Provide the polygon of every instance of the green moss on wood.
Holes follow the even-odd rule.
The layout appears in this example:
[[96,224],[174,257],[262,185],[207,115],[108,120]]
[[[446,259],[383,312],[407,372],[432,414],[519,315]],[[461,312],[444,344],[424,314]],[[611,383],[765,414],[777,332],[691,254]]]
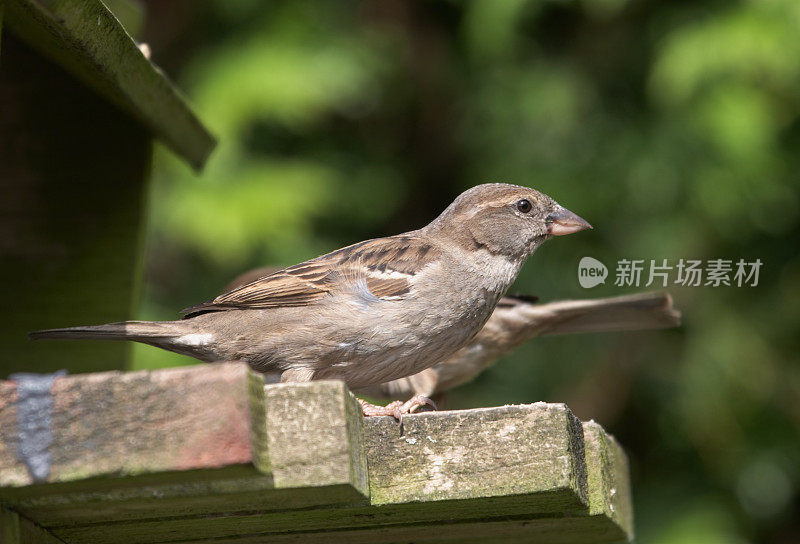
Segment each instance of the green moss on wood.
[[591,515],[601,515],[612,519],[631,539],[633,536],[633,515],[628,462],[626,454],[614,438],[604,431],[602,427],[593,421],[583,423],[586,447],[586,462],[588,473],[588,487],[590,511]]

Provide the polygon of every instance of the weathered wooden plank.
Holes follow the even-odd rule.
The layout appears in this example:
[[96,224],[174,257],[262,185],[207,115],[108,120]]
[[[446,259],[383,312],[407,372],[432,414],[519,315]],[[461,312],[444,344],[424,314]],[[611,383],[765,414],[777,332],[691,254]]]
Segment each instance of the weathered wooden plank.
[[122,540],[128,544],[157,543],[185,544],[197,542],[232,543],[300,542],[319,543],[436,542],[499,542],[533,542],[570,544],[605,543],[620,542],[620,534],[617,528],[605,518],[593,516],[557,517],[532,517],[527,515],[516,519],[511,516],[475,517],[463,522],[460,518],[435,520],[428,522],[411,522],[405,518],[398,518],[394,524],[372,524],[364,522],[338,528],[334,526],[319,530],[306,524],[302,516],[292,516],[295,525],[280,532],[263,530],[271,527],[263,524],[248,532],[252,525],[245,526],[238,532],[231,532],[225,537],[217,537],[213,519],[204,525],[212,531],[185,530],[185,520],[177,520],[160,523],[144,536],[133,531],[141,528],[137,523],[133,529],[126,526],[104,526],[63,532],[66,542],[116,543]]
[[448,499],[457,499],[561,491],[556,507],[561,512],[585,508],[586,498],[586,479],[581,424],[564,404],[538,404],[456,411],[423,413],[405,421],[402,436],[398,425],[390,418],[369,418],[365,421],[367,454],[370,468],[370,489],[373,505]]
[[[364,424],[364,439],[370,471],[371,506],[354,505],[332,509],[324,507],[293,512],[285,510],[241,512],[211,519],[203,517],[146,520],[101,526],[58,527],[54,531],[68,541],[80,542],[89,539],[99,544],[115,542],[122,530],[127,542],[136,543],[190,540],[194,534],[213,539],[257,534],[261,539],[284,538],[300,530],[307,538],[320,533],[322,540],[334,538],[332,531],[350,538],[352,531],[385,526],[404,534],[400,527],[408,524],[434,526],[462,521],[467,526],[481,520],[504,520],[511,516],[527,520],[522,524],[538,531],[539,521],[544,517],[587,514],[584,464],[581,426],[564,405],[534,405],[420,414],[405,418],[403,432],[392,418],[368,418]],[[307,415],[332,411],[324,406],[327,383],[267,386],[267,406],[282,405],[287,409],[279,413],[271,409],[273,424],[290,430],[270,447],[271,456],[294,436],[293,428],[313,426]],[[292,452],[284,457],[308,461],[307,443],[291,445]],[[606,519],[596,519],[588,524],[601,533],[614,532],[615,526]]]
[[232,363],[126,373],[112,372],[56,378],[51,388],[52,408],[48,423],[52,439],[49,471],[43,481],[35,481],[17,447],[18,433],[17,384],[0,381],[0,500],[8,500],[19,511],[48,527],[147,518],[157,511],[159,517],[199,515],[357,503],[365,504],[368,487],[357,402],[341,382],[321,382],[296,386],[285,391],[278,385],[266,399],[262,379],[242,364]]
[[[149,484],[136,485],[131,489],[109,488],[105,492],[59,495],[60,503],[49,501],[43,504],[35,499],[10,500],[18,510],[67,540],[99,542],[119,542],[120,530],[125,534],[125,542],[154,542],[171,534],[212,535],[221,528],[222,535],[239,534],[241,527],[237,523],[243,512],[284,512],[276,517],[281,522],[286,512],[306,512],[313,508],[328,508],[332,505],[340,506],[353,503],[351,486],[332,486],[307,488],[276,489],[269,486],[267,479],[259,480],[253,475],[236,478],[226,470],[218,476],[228,474],[229,478],[209,481],[204,474],[185,474],[171,485]],[[76,535],[80,535],[86,540],[75,540]]]
[[54,61],[104,97],[136,118],[198,170],[204,163],[216,143],[187,105],[183,96],[161,71],[146,58],[116,18],[100,0],[51,0],[44,2],[33,0],[5,0],[7,5],[6,26],[33,48]]
[[[391,418],[363,418],[351,393],[339,382],[263,385],[263,380],[240,365],[228,364],[149,372],[151,395],[143,396],[145,373],[135,373],[133,378],[114,373],[87,377],[57,378],[53,389],[56,411],[89,417],[77,399],[85,394],[86,406],[100,406],[118,415],[98,417],[125,429],[127,421],[119,418],[120,409],[130,409],[130,399],[141,399],[144,427],[170,427],[194,409],[203,421],[203,406],[218,406],[217,417],[229,425],[232,418],[241,418],[253,444],[248,462],[208,468],[176,469],[164,460],[147,459],[151,471],[109,473],[107,466],[88,479],[74,479],[74,472],[56,470],[51,476],[67,475],[66,481],[0,488],[0,499],[65,542],[107,544],[123,541],[132,544],[190,542],[349,542],[415,541],[424,542],[536,541],[549,542],[611,542],[625,540],[631,525],[626,459],[619,446],[594,423],[581,425],[564,405],[537,404],[450,412],[431,412],[405,417],[403,429]],[[0,382],[0,398],[7,408],[0,411],[0,423],[14,425],[9,409],[15,405],[13,385]],[[113,444],[140,435],[153,439],[148,452],[166,438],[160,433],[131,429],[108,437]],[[237,384],[224,396],[208,393],[202,384],[221,372],[222,382]],[[11,453],[8,436],[0,433],[0,460]],[[92,385],[66,387],[61,381],[89,379]],[[203,446],[188,437],[195,447],[219,451],[219,445]],[[227,416],[224,406],[231,402],[239,408]],[[167,441],[166,459],[174,448]],[[151,416],[162,412],[164,422]],[[199,436],[190,424],[188,434]],[[71,433],[86,432],[72,426]],[[87,455],[78,447],[74,455]]]
[[[47,426],[52,434],[49,470],[44,478],[36,481],[26,465],[26,459],[20,455],[7,455],[0,459],[0,484],[6,492],[36,483],[56,483],[73,482],[102,477],[120,477],[197,469],[209,469],[251,463],[252,452],[247,391],[248,369],[241,365],[230,364],[209,366],[199,373],[188,366],[164,371],[110,372],[59,377],[54,380],[50,391],[52,406],[50,414],[40,413],[30,416],[40,419],[30,424]],[[5,400],[7,407],[0,435],[6,449],[17,441],[18,412],[16,403]],[[3,383],[4,398],[16,400],[16,382]]]
[[14,383],[0,380],[0,488],[14,484],[21,485],[30,482],[30,478],[26,478],[26,469],[17,456],[18,443],[17,438],[18,433],[17,424],[17,392]]
[[211,541],[203,539],[173,540],[169,544],[198,544],[212,542],[216,544],[264,544],[271,543],[336,544],[414,543],[447,544],[493,544],[498,542],[507,543],[587,544],[614,543],[619,541],[617,532],[594,517],[567,517],[563,518],[525,519],[479,519],[464,523],[442,522],[434,524],[399,524],[395,526],[364,527],[359,529],[313,532],[298,531],[281,534],[247,534],[230,538],[215,539]]
[[[620,540],[620,529],[605,516],[589,517],[585,514],[571,516],[552,511],[559,500],[559,494],[540,493],[532,495],[424,502],[377,506],[340,506],[334,509],[324,506],[318,508],[294,510],[289,508],[266,511],[239,512],[212,518],[199,516],[165,519],[156,519],[106,524],[56,527],[53,532],[69,542],[91,542],[95,544],[111,544],[119,541],[122,534],[126,543],[135,544],[193,541],[201,534],[203,539],[262,539],[266,541],[300,535],[309,539],[316,535],[323,535],[335,542],[334,535],[352,535],[365,530],[387,529],[402,531],[407,526],[428,527],[437,534],[441,534],[440,528],[458,524],[493,523],[514,519],[532,531],[552,526],[554,519],[563,521],[562,530],[569,534],[576,523],[596,533],[599,543]],[[576,542],[596,542],[587,538],[588,532],[578,532],[584,539]]]

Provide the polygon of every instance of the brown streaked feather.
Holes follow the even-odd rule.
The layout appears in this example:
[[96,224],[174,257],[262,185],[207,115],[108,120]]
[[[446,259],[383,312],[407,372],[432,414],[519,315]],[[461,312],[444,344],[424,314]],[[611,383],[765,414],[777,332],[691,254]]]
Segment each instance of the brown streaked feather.
[[308,305],[316,302],[348,282],[363,278],[369,291],[378,298],[394,299],[410,292],[411,286],[409,279],[426,266],[440,257],[440,251],[414,235],[400,235],[396,236],[370,240],[349,246],[325,255],[273,273],[218,296],[214,300],[185,309],[185,319],[202,313],[235,309],[262,309]]
[[367,275],[367,287],[372,294],[380,298],[390,298],[399,297],[410,292],[410,285],[408,280],[403,278],[387,279],[378,278]]

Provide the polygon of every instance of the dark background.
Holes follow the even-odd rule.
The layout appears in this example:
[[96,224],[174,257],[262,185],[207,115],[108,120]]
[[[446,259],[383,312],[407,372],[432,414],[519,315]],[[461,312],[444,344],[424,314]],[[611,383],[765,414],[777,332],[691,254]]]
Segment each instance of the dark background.
[[[631,457],[638,541],[652,543],[799,542],[800,422],[800,256],[798,251],[800,158],[800,3],[795,0],[729,1],[493,1],[193,1],[149,2],[145,38],[157,63],[176,79],[220,143],[202,175],[195,175],[165,150],[158,150],[150,195],[145,290],[138,318],[173,319],[179,309],[215,296],[236,275],[255,266],[292,264],[362,239],[407,231],[429,222],[464,188],[488,181],[505,181],[539,188],[592,223],[596,230],[548,242],[527,264],[512,291],[539,295],[544,300],[612,295],[646,289],[614,287],[614,272],[619,259],[762,259],[758,287],[668,287],[685,318],[678,330],[546,338],[529,343],[471,384],[449,394],[448,408],[542,401],[567,403],[581,419],[594,418],[619,438]],[[577,264],[582,256],[596,257],[611,269],[607,284],[586,291],[577,282]],[[195,362],[151,347],[135,346],[133,367],[145,368]]]

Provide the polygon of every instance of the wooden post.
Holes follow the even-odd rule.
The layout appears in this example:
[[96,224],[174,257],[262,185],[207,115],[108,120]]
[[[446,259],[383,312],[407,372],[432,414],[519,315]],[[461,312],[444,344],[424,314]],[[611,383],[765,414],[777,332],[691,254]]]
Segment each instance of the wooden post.
[[0,257],[0,282],[6,286],[0,305],[0,341],[4,355],[0,361],[0,378],[14,371],[51,372],[64,367],[74,372],[124,368],[130,347],[121,343],[77,342],[66,357],[62,344],[49,342],[31,343],[25,333],[37,329],[129,319],[133,312],[141,266],[144,207],[154,136],[162,139],[196,168],[203,163],[214,143],[164,74],[147,60],[113,14],[98,0],[1,0],[2,41],[0,61]]
[[[422,413],[405,417],[402,431],[392,418],[363,418],[352,394],[338,381],[263,386],[263,378],[237,363],[129,373],[112,372],[55,378],[49,392],[52,401],[45,419],[34,421],[24,405],[29,394],[24,383],[0,382],[0,504],[52,536],[70,543],[150,543],[215,541],[228,543],[303,542],[494,542],[498,540],[585,543],[626,541],[632,537],[631,508],[626,458],[619,445],[594,422],[580,424],[565,405],[541,403],[460,411]],[[20,430],[33,426],[50,436],[47,470],[31,471],[31,460],[20,454],[20,443],[32,440]]]

